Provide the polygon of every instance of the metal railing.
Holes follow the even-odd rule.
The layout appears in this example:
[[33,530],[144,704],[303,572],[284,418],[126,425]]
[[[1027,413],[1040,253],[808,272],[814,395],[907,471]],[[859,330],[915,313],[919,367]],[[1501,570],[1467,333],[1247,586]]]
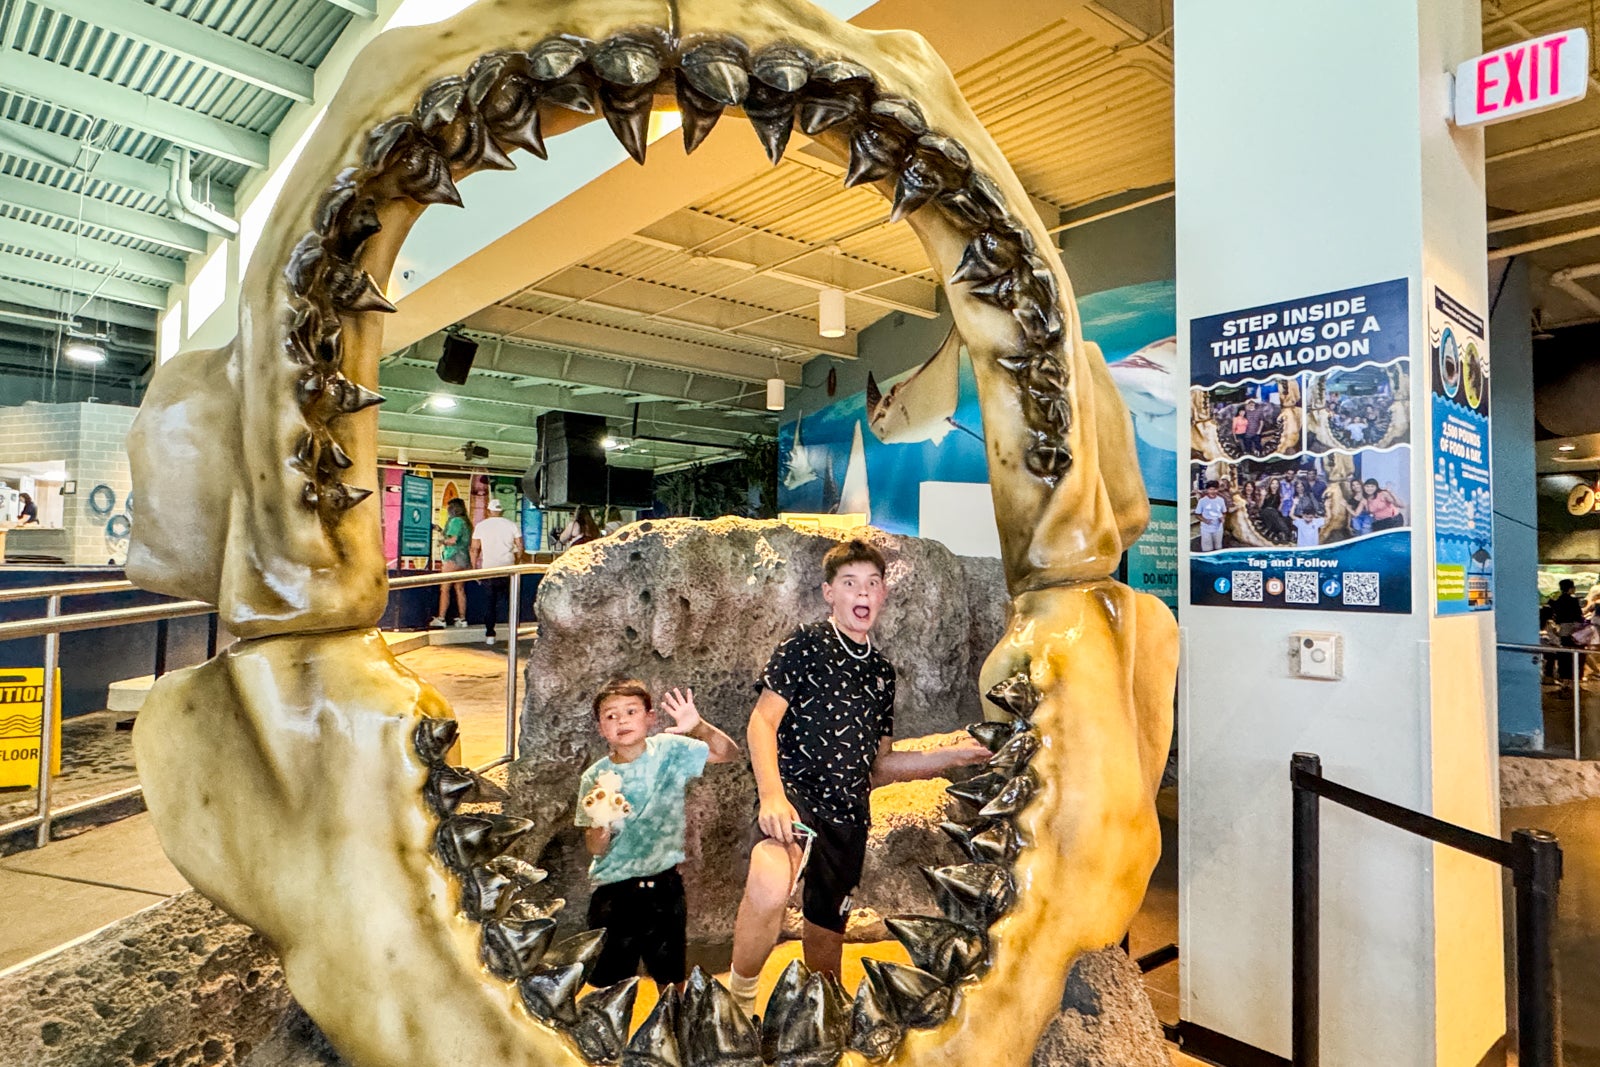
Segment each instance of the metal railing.
[[[45,614],[41,618],[0,622],[0,641],[42,637],[45,644],[36,813],[0,825],[0,838],[31,829],[36,830],[35,845],[40,848],[49,842],[54,821],[141,795],[141,786],[131,786],[57,808],[51,807],[52,767],[56,727],[57,671],[60,665],[59,634],[153,622],[158,625],[156,676],[165,669],[165,627],[169,620],[204,615],[213,618],[207,655],[215,655],[216,607],[200,601],[174,601],[154,605],[61,614],[61,602],[66,597],[140,591],[133,583],[122,580],[0,590],[0,602],[45,600]],[[503,755],[473,770],[483,772],[513,760],[517,730],[517,663],[520,590],[522,575],[547,573],[550,564],[528,564],[452,572],[420,572],[390,579],[390,591],[489,579],[509,578],[507,633],[507,674],[505,694],[506,746]]]
[[[1510,841],[1491,837],[1400,806],[1324,778],[1318,755],[1297,752],[1292,758],[1292,920],[1291,1067],[1318,1067],[1320,1022],[1320,802],[1323,798],[1402,830],[1511,869],[1514,889],[1518,1041],[1519,1067],[1555,1067],[1560,1062],[1557,993],[1552,940],[1562,862],[1561,846],[1553,835],[1541,830],[1516,829]],[[1404,1062],[1404,1053],[1392,1058]]]
[[1571,656],[1572,688],[1573,760],[1581,759],[1582,679],[1584,656],[1600,654],[1600,649],[1539,644],[1497,643],[1496,650],[1502,652],[1530,653],[1542,657]]

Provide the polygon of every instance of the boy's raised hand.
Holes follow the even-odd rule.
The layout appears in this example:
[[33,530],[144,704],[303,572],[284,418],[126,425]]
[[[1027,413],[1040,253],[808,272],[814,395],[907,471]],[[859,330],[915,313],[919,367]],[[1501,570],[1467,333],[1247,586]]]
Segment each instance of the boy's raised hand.
[[674,725],[667,728],[665,732],[680,735],[689,735],[700,725],[702,719],[695,705],[692,689],[684,690],[676,688],[662,695],[661,706],[674,721]]

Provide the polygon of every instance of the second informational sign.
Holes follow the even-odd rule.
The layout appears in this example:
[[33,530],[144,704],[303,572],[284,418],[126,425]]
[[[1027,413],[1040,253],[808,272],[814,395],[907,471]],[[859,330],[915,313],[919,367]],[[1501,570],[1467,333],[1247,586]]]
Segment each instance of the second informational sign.
[[1493,516],[1490,465],[1490,392],[1488,351],[1483,319],[1438,288],[1433,286],[1429,323],[1432,364],[1430,393],[1435,467],[1432,478],[1435,542],[1433,583],[1436,613],[1443,615],[1492,609],[1492,536]]
[[1196,605],[1391,613],[1411,612],[1411,372],[1407,282],[1399,279],[1200,318],[1191,322],[1191,602]]
[[399,551],[401,568],[426,569],[430,566],[432,545],[433,479],[408,473],[402,477],[401,492],[401,511],[399,531]]
[[1127,584],[1133,588],[1156,596],[1174,610],[1178,608],[1178,569],[1179,527],[1177,507],[1153,502],[1150,507],[1150,520],[1144,532],[1127,551]]

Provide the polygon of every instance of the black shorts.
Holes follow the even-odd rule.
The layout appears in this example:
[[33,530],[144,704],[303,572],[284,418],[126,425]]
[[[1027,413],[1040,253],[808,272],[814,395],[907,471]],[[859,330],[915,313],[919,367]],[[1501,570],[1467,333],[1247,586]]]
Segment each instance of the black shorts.
[[684,982],[686,975],[686,905],[683,881],[674,867],[652,876],[599,885],[593,890],[588,911],[588,927],[607,929],[605,941],[589,981],[592,986],[603,988],[636,976],[641,961],[650,977],[659,985]]
[[[852,896],[860,882],[868,838],[868,825],[853,826],[830,821],[815,814],[803,801],[790,794],[789,798],[801,822],[817,832],[802,874],[802,912],[807,922],[837,933],[843,933],[846,927]],[[758,823],[753,826],[749,843],[752,850],[766,837]]]

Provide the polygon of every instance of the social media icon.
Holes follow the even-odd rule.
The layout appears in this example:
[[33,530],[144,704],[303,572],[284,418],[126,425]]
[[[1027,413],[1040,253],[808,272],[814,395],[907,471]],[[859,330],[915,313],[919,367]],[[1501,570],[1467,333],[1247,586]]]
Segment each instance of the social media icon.
[[1324,595],[1330,597],[1334,597],[1339,594],[1341,587],[1340,582],[1334,578],[1330,578],[1323,583],[1322,590]]
[[1214,589],[1218,594],[1225,595],[1230,591],[1231,585],[1230,579],[1226,577],[1218,577],[1214,582]]

